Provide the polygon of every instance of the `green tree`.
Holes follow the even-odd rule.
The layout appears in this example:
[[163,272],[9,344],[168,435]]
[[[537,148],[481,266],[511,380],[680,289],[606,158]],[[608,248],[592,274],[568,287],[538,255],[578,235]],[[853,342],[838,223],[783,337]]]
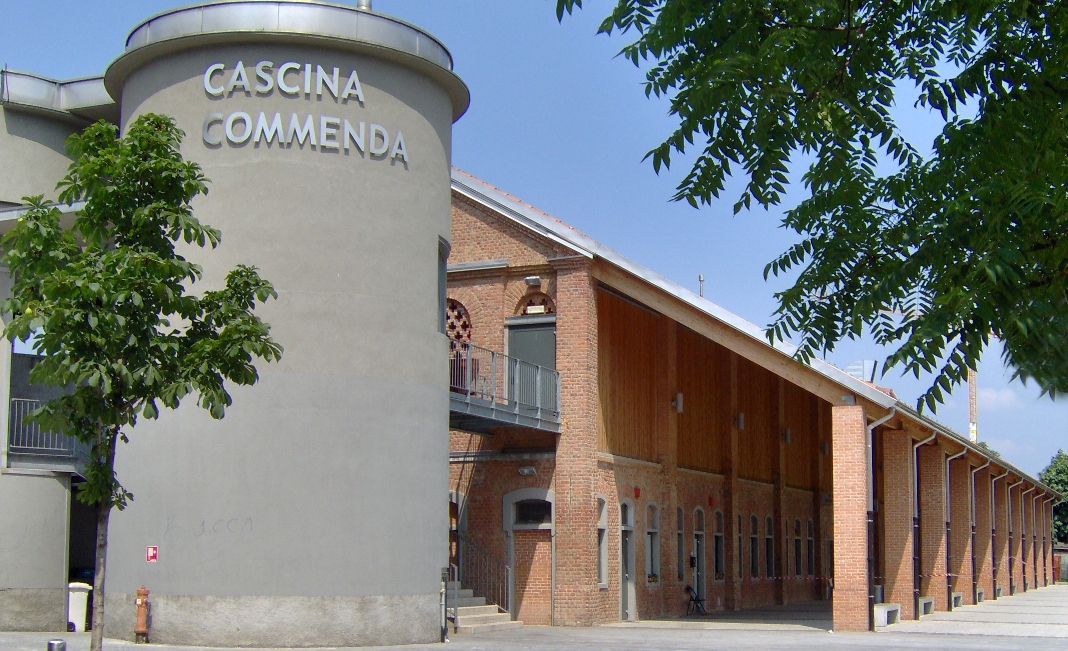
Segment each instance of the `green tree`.
[[[934,381],[919,402],[933,409],[976,363],[993,335],[1004,343],[1004,360],[1020,379],[1032,378],[1051,396],[1068,389],[1068,242],[1068,5],[1050,0],[932,0],[925,2],[876,2],[862,0],[620,0],[599,30],[636,36],[620,53],[636,65],[647,65],[646,95],[668,97],[679,127],[647,155],[657,172],[671,165],[673,155],[691,152],[695,160],[673,197],[698,207],[720,197],[727,176],[739,172],[748,180],[733,210],[779,205],[793,167],[803,163],[807,198],[784,213],[783,225],[800,235],[800,241],[767,266],[764,274],[798,273],[794,286],[776,295],[779,305],[767,333],[770,340],[796,338],[802,361],[866,333],[893,350],[883,367],[934,373]],[[927,154],[905,138],[892,110],[902,91],[918,88],[918,107],[939,114],[945,125]],[[558,18],[582,5],[582,0],[557,0]]]
[[283,349],[269,336],[270,327],[252,313],[256,305],[277,294],[253,267],[238,266],[227,275],[224,287],[194,296],[190,290],[201,277],[201,268],[178,253],[176,244],[216,247],[221,234],[194,218],[190,202],[208,189],[199,165],[183,160],[178,148],[183,134],[169,117],[149,114],[136,119],[121,139],[115,127],[102,121],[71,137],[67,146],[74,161],[60,185],[60,203],[85,202],[69,229],[61,226],[61,213],[38,197],[28,199],[32,207],[2,241],[13,285],[3,310],[11,315],[3,333],[11,340],[33,338],[35,351],[44,357],[29,375],[33,383],[70,387],[70,392],[45,404],[33,415],[43,428],[68,434],[91,446],[83,487],[77,499],[98,507],[92,649],[98,651],[102,644],[108,522],[113,507],[122,510],[133,497],[119,482],[113,470],[119,441],[125,442],[139,418],[155,419],[161,406],[173,409],[188,395],[217,419],[232,402],[225,384],[252,385],[259,379],[253,360],[278,361]]
[[[1059,450],[1050,463],[1039,475],[1040,480],[1059,492],[1063,496],[1068,496],[1068,455],[1063,450]],[[1054,507],[1053,525],[1054,529],[1053,536],[1055,541],[1068,544],[1068,503],[1062,502]]]

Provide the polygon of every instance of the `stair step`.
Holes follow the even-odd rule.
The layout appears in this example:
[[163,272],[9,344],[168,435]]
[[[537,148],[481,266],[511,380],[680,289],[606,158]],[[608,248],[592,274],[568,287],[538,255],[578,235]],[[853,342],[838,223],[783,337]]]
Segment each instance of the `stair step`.
[[448,600],[448,608],[457,607],[480,606],[485,606],[487,602],[484,597],[470,597],[452,598],[451,596]]
[[447,584],[447,588],[450,592],[459,589],[463,588],[462,584],[458,581],[449,581]]
[[469,616],[460,616],[458,623],[460,627],[506,622],[511,622],[511,616],[507,613],[495,613]]
[[[457,609],[459,617],[493,614],[497,614],[501,612],[498,606],[493,604],[489,604],[482,606],[468,606],[458,607]],[[451,618],[452,610],[450,605],[449,612]]]
[[474,596],[473,589],[462,589],[458,590],[448,590],[448,596],[450,600],[454,598],[468,598]]
[[503,630],[518,629],[523,627],[522,622],[516,621],[501,621],[492,623],[480,624],[468,626],[462,624],[453,631],[450,628],[450,631],[460,635]]

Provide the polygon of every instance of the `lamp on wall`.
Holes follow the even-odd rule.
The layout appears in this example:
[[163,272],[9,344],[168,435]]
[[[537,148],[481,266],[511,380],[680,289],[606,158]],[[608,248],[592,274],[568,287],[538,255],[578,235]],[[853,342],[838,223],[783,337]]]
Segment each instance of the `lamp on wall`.
[[678,392],[675,397],[671,402],[671,406],[675,409],[676,413],[683,414],[683,393]]
[[523,476],[533,476],[537,475],[535,467],[531,466],[523,466],[518,469],[519,474]]

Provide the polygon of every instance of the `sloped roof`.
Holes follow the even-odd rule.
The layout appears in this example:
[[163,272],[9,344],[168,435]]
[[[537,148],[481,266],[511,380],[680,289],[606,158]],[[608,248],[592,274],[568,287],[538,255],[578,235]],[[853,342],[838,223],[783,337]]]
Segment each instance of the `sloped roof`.
[[[505,217],[551,240],[563,243],[580,255],[601,259],[643,280],[658,289],[784,356],[793,358],[798,347],[783,341],[769,342],[763,328],[698,295],[675,282],[629,259],[562,221],[458,168],[452,167],[452,189],[468,198],[493,209]],[[890,409],[954,441],[986,459],[1052,494],[1060,495],[1044,484],[942,424],[920,413],[911,406],[899,400],[892,390],[884,390],[849,374],[826,361],[816,358],[808,365],[815,371],[849,392],[862,397],[883,408]]]

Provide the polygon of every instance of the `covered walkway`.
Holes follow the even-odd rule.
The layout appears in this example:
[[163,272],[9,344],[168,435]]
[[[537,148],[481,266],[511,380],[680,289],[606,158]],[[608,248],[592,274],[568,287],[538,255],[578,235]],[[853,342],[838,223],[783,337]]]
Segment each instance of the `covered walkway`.
[[908,633],[1055,638],[1068,639],[1068,585],[1061,584],[1019,593],[1013,596],[985,602],[977,605],[959,608],[951,612],[939,612],[926,616],[921,621],[907,621],[879,630],[888,633]]

